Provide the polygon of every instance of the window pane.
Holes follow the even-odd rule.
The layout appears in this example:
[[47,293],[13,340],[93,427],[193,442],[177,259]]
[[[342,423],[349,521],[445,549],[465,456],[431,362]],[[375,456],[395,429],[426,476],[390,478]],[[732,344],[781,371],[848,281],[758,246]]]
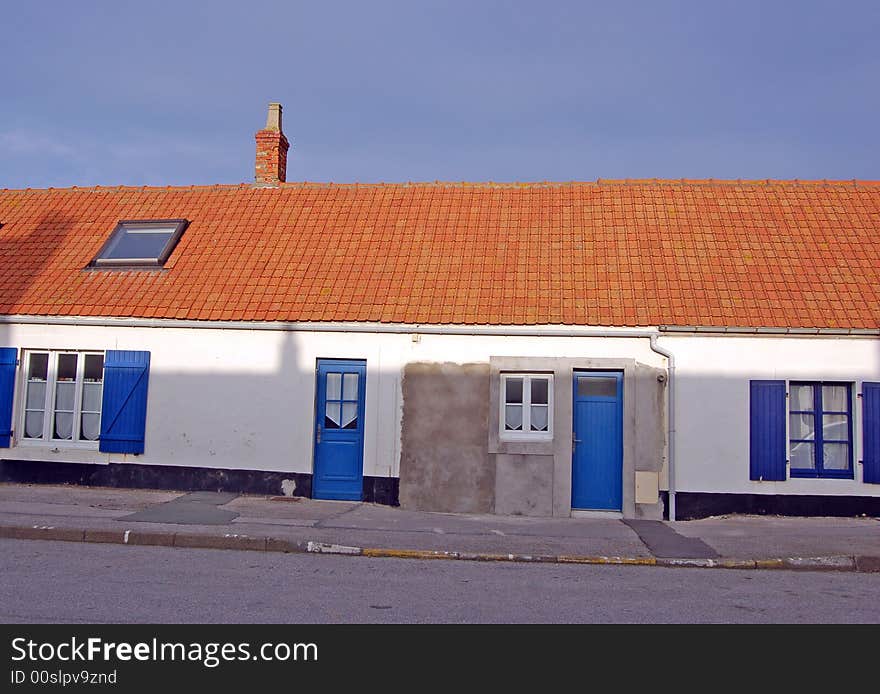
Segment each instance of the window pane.
[[97,440],[100,433],[100,414],[86,413],[82,415],[80,439],[83,440],[92,441]]
[[823,447],[823,467],[827,470],[845,470],[849,469],[849,445],[844,443],[826,443]]
[[578,377],[577,395],[583,397],[616,397],[617,393],[617,379],[605,377]]
[[506,386],[505,403],[523,403],[523,379],[520,377],[508,377],[506,380]]
[[791,439],[814,439],[815,416],[811,414],[790,414],[789,433]]
[[31,353],[29,363],[28,380],[47,380],[48,366],[48,354],[44,353]]
[[343,399],[348,400],[358,400],[358,373],[347,373],[343,375]]
[[340,422],[341,416],[340,403],[336,402],[326,402],[325,421],[325,428],[332,429],[340,428]]
[[25,438],[41,438],[43,434],[44,412],[27,412],[25,416]]
[[58,439],[64,439],[68,440],[72,438],[73,417],[73,413],[55,413],[55,426],[53,438]]
[[326,383],[326,400],[337,400],[341,399],[341,381],[342,375],[339,373],[328,373]]
[[46,382],[29,382],[27,386],[26,409],[31,409],[42,410],[45,408]]
[[345,402],[342,406],[342,428],[349,429],[357,429],[357,402]]
[[848,387],[844,385],[824,385],[822,388],[822,409],[826,411],[848,412],[848,399],[847,395]]
[[815,469],[815,459],[814,444],[809,442],[799,442],[791,445],[790,456],[790,465],[792,469]]
[[813,385],[792,385],[790,393],[790,411],[812,411],[814,408],[813,393]]
[[56,386],[55,410],[73,411],[75,400],[75,382],[66,382],[58,382]]
[[90,412],[100,412],[102,401],[102,383],[87,382],[83,384],[82,401],[82,410]]
[[830,414],[832,415],[825,414],[823,417],[823,438],[827,440],[849,441],[848,420],[848,415]]
[[77,361],[78,355],[74,354],[58,354],[58,362],[57,381],[75,381],[77,369]]
[[103,369],[104,355],[87,354],[89,355],[85,355],[84,374],[84,378],[85,382],[98,382],[102,381],[103,375]]
[[505,410],[505,429],[511,431],[522,431],[522,405],[506,405]]
[[531,377],[531,404],[548,404],[549,384],[549,379],[538,377]]
[[117,234],[114,240],[107,249],[100,257],[106,259],[157,259],[174,232],[175,227],[157,227],[149,229],[121,229]]
[[533,431],[548,431],[548,419],[549,407],[545,405],[533,405],[531,408],[531,412],[530,429]]

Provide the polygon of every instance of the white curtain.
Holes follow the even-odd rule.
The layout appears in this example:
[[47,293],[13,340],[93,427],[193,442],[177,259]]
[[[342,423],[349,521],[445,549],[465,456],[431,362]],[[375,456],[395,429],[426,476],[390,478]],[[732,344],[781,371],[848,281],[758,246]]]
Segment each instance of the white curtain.
[[849,468],[849,444],[827,443],[823,447],[823,465],[825,469],[840,470],[845,470]]
[[42,381],[38,382],[28,382],[27,389],[26,408],[42,410],[45,406],[46,394],[46,383]]
[[505,412],[506,412],[505,423],[505,428],[508,430],[521,430],[523,418],[522,405],[506,405]]
[[358,398],[358,374],[354,373],[346,373],[343,377],[343,399],[356,401]]
[[326,383],[326,399],[331,400],[341,400],[341,374],[337,373],[328,373]]
[[40,410],[35,412],[27,412],[25,418],[25,438],[40,438],[43,434],[44,413]]
[[532,405],[531,410],[531,419],[530,426],[532,431],[547,431],[548,427],[548,416],[549,408],[545,405]]
[[795,385],[791,387],[791,395],[790,410],[795,411],[812,411],[814,408],[813,393],[813,386],[807,385]]
[[82,415],[81,426],[81,439],[92,441],[97,440],[100,433],[100,414],[91,414],[87,413]]
[[73,413],[56,413],[55,418],[55,434],[54,438],[61,439],[72,439]]
[[847,412],[848,408],[847,386],[841,385],[826,385],[822,387],[822,409],[826,411]]
[[76,382],[65,381],[56,383],[56,391],[55,410],[74,411]]

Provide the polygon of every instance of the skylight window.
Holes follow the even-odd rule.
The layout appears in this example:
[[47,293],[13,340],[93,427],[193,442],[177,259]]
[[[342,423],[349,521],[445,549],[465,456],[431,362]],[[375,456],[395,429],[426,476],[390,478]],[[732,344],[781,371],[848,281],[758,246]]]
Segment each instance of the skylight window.
[[168,219],[164,220],[132,220],[120,221],[112,234],[92,262],[91,266],[102,267],[125,267],[130,266],[161,267],[168,258],[179,240],[188,223],[185,219]]

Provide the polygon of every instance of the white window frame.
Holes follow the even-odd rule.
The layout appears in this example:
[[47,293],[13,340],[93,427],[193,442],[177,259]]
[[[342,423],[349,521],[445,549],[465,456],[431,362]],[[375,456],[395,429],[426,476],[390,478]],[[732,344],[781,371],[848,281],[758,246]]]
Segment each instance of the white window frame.
[[[501,372],[499,398],[499,436],[501,440],[512,441],[545,441],[553,439],[554,420],[553,416],[554,404],[554,386],[553,373],[541,372]],[[512,378],[523,379],[523,426],[522,431],[511,431],[505,429],[506,417],[506,391],[507,381]],[[531,431],[531,381],[534,377],[548,381],[548,420],[547,431]]]
[[[51,349],[29,349],[24,351],[21,361],[21,395],[18,399],[19,407],[18,425],[15,437],[17,445],[60,448],[75,448],[91,450],[98,450],[99,441],[80,440],[82,407],[82,398],[86,356],[95,355],[106,358],[105,352],[97,350]],[[55,402],[57,379],[58,357],[65,354],[77,354],[77,369],[75,383],[73,421],[71,439],[57,439],[52,437],[55,414]],[[27,438],[25,432],[25,423],[27,408],[27,395],[31,356],[35,354],[48,354],[48,362],[42,436],[38,438]],[[101,400],[103,400],[103,376],[102,374],[101,391]]]

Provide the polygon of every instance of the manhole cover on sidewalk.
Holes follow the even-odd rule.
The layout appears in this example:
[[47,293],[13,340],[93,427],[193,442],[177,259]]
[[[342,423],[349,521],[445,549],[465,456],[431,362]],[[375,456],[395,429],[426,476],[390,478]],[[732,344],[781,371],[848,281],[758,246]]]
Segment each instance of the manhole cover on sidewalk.
[[143,510],[117,519],[125,521],[176,524],[205,525],[224,525],[238,517],[239,513],[220,508],[239,496],[233,493],[213,492],[193,492],[179,497],[171,501],[151,506]]
[[639,520],[624,519],[623,522],[629,526],[639,537],[655,557],[662,558],[680,558],[684,559],[715,558],[719,556],[713,548],[698,538],[692,538],[683,536],[661,521]]

